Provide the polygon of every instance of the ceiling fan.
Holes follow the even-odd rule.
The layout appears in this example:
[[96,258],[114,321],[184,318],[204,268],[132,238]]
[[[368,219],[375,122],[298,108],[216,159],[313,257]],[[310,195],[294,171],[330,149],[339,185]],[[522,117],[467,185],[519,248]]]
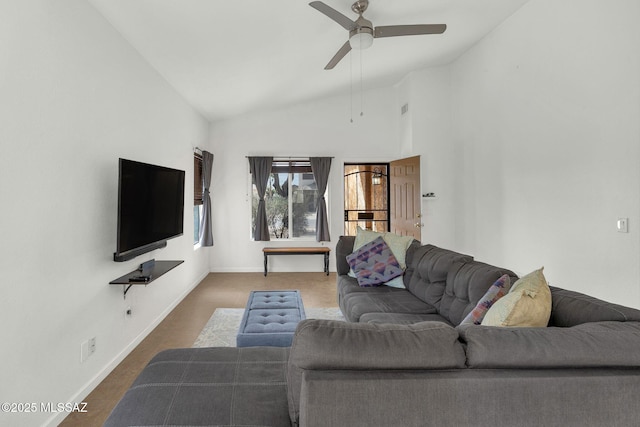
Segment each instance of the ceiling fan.
[[325,67],[326,70],[333,69],[342,58],[352,49],[365,49],[371,46],[374,38],[429,34],[442,34],[446,29],[446,24],[440,24],[402,25],[386,26],[380,26],[374,27],[371,21],[364,18],[363,14],[367,9],[369,4],[369,0],[357,0],[350,8],[360,16],[354,21],[321,1],[312,1],[309,5],[327,16],[349,31],[349,39],[338,51]]

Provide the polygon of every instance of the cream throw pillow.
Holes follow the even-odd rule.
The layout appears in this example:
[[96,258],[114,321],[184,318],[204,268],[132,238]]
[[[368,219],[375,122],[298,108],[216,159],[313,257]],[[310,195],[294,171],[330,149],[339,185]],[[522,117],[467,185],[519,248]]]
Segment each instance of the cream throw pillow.
[[512,287],[509,293],[497,301],[487,312],[481,324],[488,326],[534,327],[547,327],[551,312],[551,293],[541,268],[517,280]]
[[358,226],[356,235],[353,247],[353,251],[355,251],[364,245],[374,240],[379,237],[383,237],[384,233],[374,232],[375,231],[366,230]]
[[402,269],[406,269],[406,253],[409,247],[414,239],[412,236],[402,236],[389,232],[388,232],[383,235],[384,240],[390,248],[400,265]]

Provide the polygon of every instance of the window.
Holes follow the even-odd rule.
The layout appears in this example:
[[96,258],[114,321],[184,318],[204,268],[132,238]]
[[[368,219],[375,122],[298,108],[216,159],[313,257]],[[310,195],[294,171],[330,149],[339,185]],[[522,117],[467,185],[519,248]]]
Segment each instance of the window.
[[201,154],[194,153],[194,216],[194,245],[199,244],[200,221],[202,212],[203,198],[204,191],[202,171],[203,169],[203,159]]
[[[274,159],[265,195],[265,205],[270,236],[272,240],[279,239],[293,239],[310,240],[315,239],[316,231],[316,212],[318,193],[317,186],[308,159],[296,160],[280,160]],[[252,184],[252,220],[251,227],[252,239],[255,224],[258,201],[257,189]]]

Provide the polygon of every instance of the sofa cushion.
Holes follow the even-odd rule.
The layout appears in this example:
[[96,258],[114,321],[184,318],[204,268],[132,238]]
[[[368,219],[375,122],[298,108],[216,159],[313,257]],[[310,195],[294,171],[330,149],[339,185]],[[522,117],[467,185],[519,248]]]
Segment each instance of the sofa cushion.
[[300,322],[294,337],[290,355],[287,375],[290,418],[295,423],[298,418],[302,377],[304,370],[365,370],[369,369],[384,370],[452,369],[465,367],[465,355],[456,330],[442,322],[425,322],[409,325],[374,324],[352,323],[326,320],[308,319]]
[[429,321],[435,321],[444,323],[448,325],[453,326],[444,318],[440,315],[434,312],[434,313],[417,314],[413,313],[367,313],[360,316],[359,323],[388,323],[402,325],[406,325]]
[[[405,272],[405,284],[408,291],[424,302],[439,309],[440,303],[446,286],[447,276],[452,265],[456,262],[467,262],[473,260],[470,256],[440,248],[428,244],[417,249],[407,256],[407,268]],[[485,288],[479,296],[480,297],[486,290]]]
[[509,293],[496,302],[488,311],[481,325],[493,326],[546,327],[549,321],[551,310],[551,293],[541,268],[523,277],[514,283]]
[[508,292],[511,286],[509,275],[504,274],[492,285],[478,302],[472,311],[462,320],[461,324],[467,324],[465,323],[480,325],[486,313],[494,303]]
[[356,275],[359,285],[365,287],[376,286],[401,275],[403,271],[393,253],[382,237],[378,237],[372,241],[363,245],[351,254],[347,256],[347,261]]
[[[353,292],[346,295],[339,301],[340,307],[346,319],[351,322],[359,322],[360,316],[367,313],[410,313],[419,314],[436,313],[436,308],[420,300],[404,289],[381,287],[390,290],[386,292]],[[368,290],[377,290],[380,288],[362,288]]]
[[499,328],[464,324],[457,327],[462,341],[466,343],[467,365],[472,368],[511,368],[515,369],[532,368],[570,368],[593,367],[640,367],[640,322],[597,322],[565,328],[556,327],[542,328]]
[[457,325],[475,308],[479,301],[485,294],[490,287],[501,277],[506,274],[515,282],[518,278],[514,273],[508,270],[480,262],[476,261],[471,261],[467,262],[456,262],[451,265],[447,277],[445,288],[438,311],[438,313],[448,320],[451,324]]
[[552,297],[552,310],[549,325],[564,327],[573,326],[587,322],[610,321],[640,321],[640,310],[611,303],[577,292],[550,286]]
[[456,329],[441,322],[422,322],[408,325],[352,323],[332,320],[307,319],[300,322],[295,333],[288,365],[304,369],[446,369],[465,367],[465,357],[463,349],[458,339],[458,333]]
[[338,275],[336,279],[337,285],[338,303],[347,295],[353,293],[370,293],[368,292],[379,293],[407,292],[406,290],[386,286],[370,287],[363,288],[358,285],[357,279],[347,275]]

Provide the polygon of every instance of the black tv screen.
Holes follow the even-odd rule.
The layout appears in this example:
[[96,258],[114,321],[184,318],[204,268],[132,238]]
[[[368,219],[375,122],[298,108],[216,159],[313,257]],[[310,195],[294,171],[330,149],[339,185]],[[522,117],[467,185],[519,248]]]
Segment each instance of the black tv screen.
[[124,159],[120,158],[119,163],[117,249],[114,255],[114,261],[126,261],[144,253],[166,246],[166,240],[183,235],[184,209],[184,187],[185,171]]

